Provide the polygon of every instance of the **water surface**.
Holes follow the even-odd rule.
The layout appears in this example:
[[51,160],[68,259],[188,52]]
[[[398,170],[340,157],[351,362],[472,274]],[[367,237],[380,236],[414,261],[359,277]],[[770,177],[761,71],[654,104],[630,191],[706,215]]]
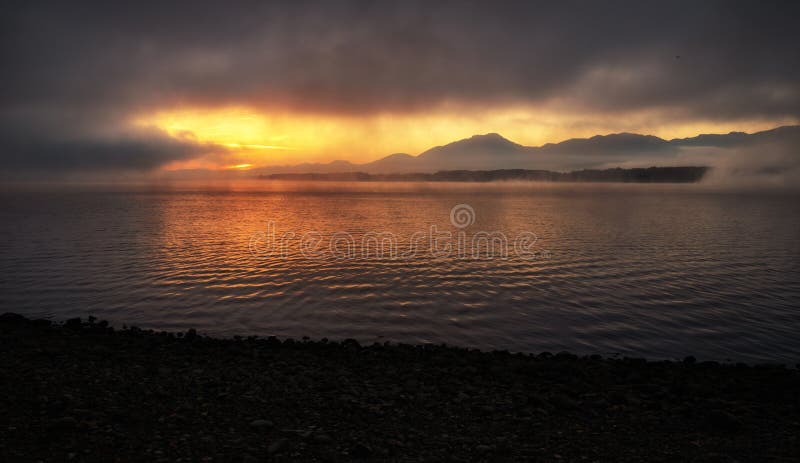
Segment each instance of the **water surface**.
[[[797,196],[778,193],[737,193],[705,190],[695,186],[609,185],[344,185],[304,183],[299,185],[271,184],[262,191],[33,191],[0,193],[0,310],[61,319],[91,315],[117,323],[172,330],[191,328],[214,335],[248,334],[340,339],[351,337],[364,341],[441,342],[463,346],[537,352],[546,350],[675,358],[690,354],[709,359],[800,361],[800,219]],[[430,234],[431,226],[469,244],[478,232],[501,232],[510,239],[508,256],[430,253],[429,242],[410,244],[415,233]],[[351,254],[310,255],[303,247],[306,236],[319,236],[322,246],[340,236],[356,242]],[[372,233],[392,233],[397,251],[380,255],[377,248],[364,255],[363,238]],[[451,209],[462,203],[473,209],[475,221],[459,229],[451,221]],[[511,240],[528,232],[539,238],[524,256],[514,253]],[[270,248],[270,226],[278,238],[289,232],[279,248]]]

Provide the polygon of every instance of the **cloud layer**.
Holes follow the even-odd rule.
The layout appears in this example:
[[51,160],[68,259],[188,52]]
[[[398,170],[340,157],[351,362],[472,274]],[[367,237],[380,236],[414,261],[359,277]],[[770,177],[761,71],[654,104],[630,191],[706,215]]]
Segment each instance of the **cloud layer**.
[[796,2],[529,2],[307,2],[193,2],[163,1],[122,5],[105,2],[16,2],[2,7],[0,56],[0,155],[7,166],[64,169],[150,167],[208,152],[213,147],[127,126],[131,114],[183,105],[204,106],[246,105],[269,111],[346,114],[415,113],[451,105],[472,110],[503,105],[545,107],[621,117],[634,111],[655,111],[673,118],[717,120],[800,118],[800,59],[796,21],[800,8]]

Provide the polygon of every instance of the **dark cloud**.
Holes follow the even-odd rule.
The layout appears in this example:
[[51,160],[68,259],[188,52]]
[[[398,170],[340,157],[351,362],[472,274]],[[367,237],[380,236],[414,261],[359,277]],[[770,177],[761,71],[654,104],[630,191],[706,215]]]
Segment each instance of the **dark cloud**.
[[[800,57],[796,21],[800,8],[796,2],[464,2],[361,2],[357,1],[283,2],[178,2],[168,1],[121,4],[109,2],[4,2],[0,23],[0,109],[2,117],[46,139],[54,118],[80,119],[80,131],[94,130],[93,126],[120,127],[129,113],[179,104],[241,104],[315,112],[357,113],[422,111],[443,104],[471,105],[476,108],[505,103],[538,105],[551,104],[610,113],[640,110],[664,110],[681,117],[714,119],[800,117]],[[185,145],[165,146],[161,136],[151,146],[182,157]],[[99,142],[98,153],[111,146]]]
[[30,120],[6,121],[0,125],[0,139],[2,143],[2,158],[4,172],[37,172],[43,174],[51,174],[62,171],[105,172],[125,170],[136,170],[147,171],[169,162],[225,152],[225,147],[200,142],[190,137],[172,137],[157,128],[141,128],[103,133],[87,129],[81,130],[79,126],[53,128],[43,125],[30,125]]

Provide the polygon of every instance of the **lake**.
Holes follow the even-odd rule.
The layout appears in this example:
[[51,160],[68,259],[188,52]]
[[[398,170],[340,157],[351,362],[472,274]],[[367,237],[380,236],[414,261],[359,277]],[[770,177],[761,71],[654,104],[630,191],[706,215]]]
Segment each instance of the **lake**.
[[788,193],[719,191],[695,185],[453,184],[267,182],[243,189],[130,188],[0,192],[0,311],[57,319],[92,315],[116,324],[168,330],[195,328],[204,334],[356,339],[362,342],[444,343],[475,348],[533,352],[566,350],[581,354],[624,355],[671,359],[689,355],[713,360],[794,362],[800,360],[800,196]]

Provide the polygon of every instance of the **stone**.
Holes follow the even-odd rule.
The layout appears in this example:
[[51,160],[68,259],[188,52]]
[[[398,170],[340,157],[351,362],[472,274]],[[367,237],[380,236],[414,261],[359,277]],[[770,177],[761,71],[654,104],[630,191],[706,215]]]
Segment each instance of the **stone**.
[[257,419],[250,422],[250,426],[256,428],[261,428],[266,429],[274,427],[274,423],[272,421],[264,419]]

